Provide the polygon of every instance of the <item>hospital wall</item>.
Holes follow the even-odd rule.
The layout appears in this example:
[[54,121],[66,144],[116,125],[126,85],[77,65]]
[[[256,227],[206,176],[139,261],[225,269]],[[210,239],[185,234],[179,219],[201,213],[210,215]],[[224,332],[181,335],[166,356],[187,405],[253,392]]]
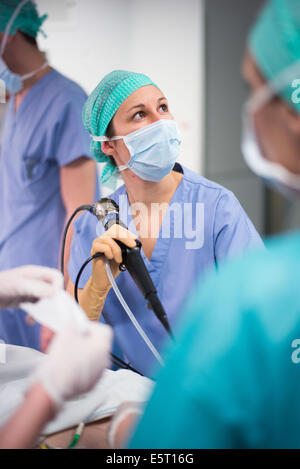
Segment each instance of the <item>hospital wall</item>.
[[205,116],[204,124],[205,130],[204,172],[207,177],[221,184],[234,192],[261,234],[266,232],[266,199],[265,188],[261,180],[250,171],[244,162],[241,151],[242,119],[242,109],[248,97],[248,90],[241,76],[241,66],[246,45],[248,32],[264,0],[206,0],[204,5],[205,13]]

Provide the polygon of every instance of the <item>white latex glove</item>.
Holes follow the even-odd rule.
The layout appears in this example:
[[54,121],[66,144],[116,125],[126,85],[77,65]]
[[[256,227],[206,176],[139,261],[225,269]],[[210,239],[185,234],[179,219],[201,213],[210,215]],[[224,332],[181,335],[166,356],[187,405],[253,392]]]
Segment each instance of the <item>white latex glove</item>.
[[86,325],[90,326],[90,322],[82,309],[76,301],[64,290],[60,290],[56,295],[49,298],[45,298],[35,303],[21,303],[20,307],[29,314],[29,316],[39,323],[49,328],[54,332],[61,332],[65,326],[71,322],[81,331],[84,331]]
[[32,265],[28,265],[0,272],[0,309],[17,307],[22,302],[35,302],[42,298],[49,297],[54,295],[63,288],[63,279],[62,275],[58,270],[46,267]]
[[41,383],[55,404],[58,411],[64,401],[91,390],[100,378],[105,368],[109,366],[110,362],[110,358],[109,353],[111,348],[112,336],[112,330],[110,326],[96,323],[89,323],[89,327],[85,328],[85,332],[80,332],[77,326],[70,322],[53,340],[48,349],[49,354],[42,364],[33,374],[30,384]]
[[127,442],[132,434],[137,422],[139,417],[142,415],[145,404],[139,402],[129,401],[128,402],[124,402],[120,405],[110,423],[108,434],[108,441],[111,448],[117,449],[121,449],[125,448]]

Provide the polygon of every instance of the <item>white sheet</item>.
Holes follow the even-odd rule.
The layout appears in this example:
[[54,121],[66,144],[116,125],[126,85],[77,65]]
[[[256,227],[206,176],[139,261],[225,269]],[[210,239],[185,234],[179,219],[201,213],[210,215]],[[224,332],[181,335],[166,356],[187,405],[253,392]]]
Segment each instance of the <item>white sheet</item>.
[[[109,370],[105,370],[104,374],[92,391],[75,399],[68,401],[53,421],[46,425],[42,433],[44,435],[48,435],[74,426],[83,421],[91,421],[98,420],[113,414],[121,403],[125,401],[133,401],[144,403],[147,401],[153,387],[153,382],[148,379],[128,370],[121,370],[115,371]],[[0,427],[12,415],[24,398],[24,395],[28,386],[28,380],[29,376],[36,366],[40,365],[45,355],[33,349],[11,345],[7,345],[6,356],[7,360],[6,364],[0,364]]]

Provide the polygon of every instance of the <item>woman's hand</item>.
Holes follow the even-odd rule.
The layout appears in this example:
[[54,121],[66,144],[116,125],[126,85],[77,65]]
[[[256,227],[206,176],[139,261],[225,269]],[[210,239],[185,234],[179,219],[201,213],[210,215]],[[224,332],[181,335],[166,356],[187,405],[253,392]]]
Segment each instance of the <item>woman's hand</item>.
[[[111,260],[110,265],[114,278],[116,278],[120,272],[119,267],[122,262],[122,253],[121,249],[115,240],[119,240],[127,246],[131,248],[136,246],[136,241],[137,236],[129,231],[125,228],[119,225],[115,224],[101,236],[93,241],[93,247],[92,245],[91,255],[98,253],[103,253],[107,259]],[[91,279],[93,288],[98,291],[106,291],[110,289],[111,285],[106,273],[104,258],[98,258],[93,260],[92,271],[92,279]]]

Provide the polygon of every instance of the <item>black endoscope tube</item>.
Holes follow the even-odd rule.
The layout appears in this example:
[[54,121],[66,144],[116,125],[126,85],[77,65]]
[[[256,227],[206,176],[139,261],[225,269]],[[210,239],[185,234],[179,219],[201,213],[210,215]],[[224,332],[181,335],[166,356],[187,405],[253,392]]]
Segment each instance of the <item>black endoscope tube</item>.
[[72,221],[73,221],[74,217],[81,211],[87,211],[91,212],[94,206],[90,205],[82,205],[77,208],[73,213],[69,219],[64,230],[62,245],[61,250],[61,266],[60,264],[61,272],[64,278],[64,260],[65,246],[67,233]]
[[136,239],[136,247],[130,248],[118,240],[115,240],[122,250],[123,265],[124,265],[147,302],[149,307],[163,326],[172,339],[174,340],[174,338],[168,319],[167,315],[157,293],[156,289],[145,265],[140,252],[142,245],[140,240]]
[[79,281],[83,271],[88,264],[90,262],[94,259],[101,257],[103,257],[103,254],[101,253],[97,253],[88,258],[81,267],[76,278],[75,284],[74,287],[74,296],[77,303],[79,304],[78,293],[78,287]]
[[156,291],[148,293],[147,300],[151,307],[153,311],[160,321],[172,339],[174,340],[174,338],[168,319],[164,309],[160,300],[156,292]]

